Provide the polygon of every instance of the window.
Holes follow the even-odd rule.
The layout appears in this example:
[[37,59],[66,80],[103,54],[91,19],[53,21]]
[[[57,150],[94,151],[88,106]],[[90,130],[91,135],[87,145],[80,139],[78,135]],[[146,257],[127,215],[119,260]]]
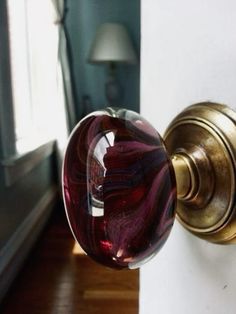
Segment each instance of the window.
[[54,9],[51,1],[47,0],[8,0],[8,10],[11,64],[11,71],[13,95],[16,143],[16,149],[19,154],[32,150],[50,139],[64,137],[67,133],[65,119],[64,98],[62,84],[62,78],[58,61],[58,26],[53,22],[54,14]]

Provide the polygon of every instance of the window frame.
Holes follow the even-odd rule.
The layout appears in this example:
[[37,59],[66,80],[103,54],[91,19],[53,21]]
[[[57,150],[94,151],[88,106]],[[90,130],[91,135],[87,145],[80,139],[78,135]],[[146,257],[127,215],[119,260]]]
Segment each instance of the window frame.
[[10,55],[9,35],[8,30],[8,26],[7,5],[6,0],[0,2],[0,48],[1,52],[0,57],[0,111],[0,117],[1,151],[1,158],[7,158],[16,154],[16,144],[14,116],[13,106],[12,87],[11,78]]
[[13,91],[12,87],[11,68],[9,32],[8,13],[7,8],[7,0],[0,1],[0,80],[0,165],[3,169],[5,186],[9,187],[29,172],[34,167],[43,160],[51,155],[55,149],[56,140],[49,139],[46,143],[40,145],[34,149],[23,154],[18,154],[16,148],[16,140],[14,116]]

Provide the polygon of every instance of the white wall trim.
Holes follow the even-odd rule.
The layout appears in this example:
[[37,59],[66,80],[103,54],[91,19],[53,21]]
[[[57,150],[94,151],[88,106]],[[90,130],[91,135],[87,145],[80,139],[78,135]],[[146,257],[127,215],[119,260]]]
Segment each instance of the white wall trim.
[[58,190],[56,186],[52,186],[43,196],[23,222],[18,228],[4,247],[0,251],[0,301],[2,299],[25,259],[29,251],[36,240],[39,233],[43,227],[48,218],[55,203],[58,197]]
[[44,159],[48,157],[52,154],[55,149],[56,141],[52,140],[48,142],[25,154],[21,155],[17,155],[13,157],[2,160],[1,163],[4,168],[5,183],[7,187],[8,187],[15,183],[16,181],[24,176],[30,171],[38,164]]

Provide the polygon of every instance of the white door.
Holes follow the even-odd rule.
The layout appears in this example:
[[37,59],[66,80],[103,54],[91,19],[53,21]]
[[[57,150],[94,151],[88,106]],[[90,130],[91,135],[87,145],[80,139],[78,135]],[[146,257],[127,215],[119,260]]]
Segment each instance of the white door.
[[[202,101],[208,100],[227,104],[236,108],[236,0],[142,0],[142,7],[141,99],[141,114],[151,122],[161,134],[175,115],[186,106]],[[150,262],[141,268],[140,293],[140,314],[146,314],[236,314],[236,246],[221,246],[208,243],[195,237],[182,228],[176,221],[170,237],[160,253]]]

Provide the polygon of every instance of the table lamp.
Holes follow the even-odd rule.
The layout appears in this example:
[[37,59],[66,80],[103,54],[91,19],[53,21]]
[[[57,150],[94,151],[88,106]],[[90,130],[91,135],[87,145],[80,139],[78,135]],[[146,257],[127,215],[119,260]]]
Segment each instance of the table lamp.
[[124,25],[117,23],[103,23],[98,29],[92,44],[88,59],[89,62],[95,64],[107,64],[109,69],[109,73],[107,81],[105,85],[105,92],[108,103],[108,105],[113,106],[118,106],[122,105],[123,91],[117,79],[116,74],[116,67],[118,63],[130,65],[135,65],[138,59],[129,35],[127,30]]

